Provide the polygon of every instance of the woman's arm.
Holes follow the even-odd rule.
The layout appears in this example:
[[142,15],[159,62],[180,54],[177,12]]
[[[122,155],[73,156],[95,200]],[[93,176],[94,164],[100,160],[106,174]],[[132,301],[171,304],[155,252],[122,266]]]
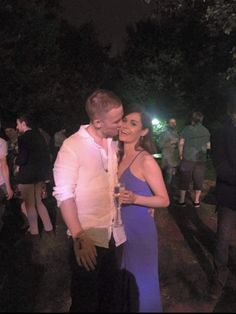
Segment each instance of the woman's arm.
[[157,207],[167,207],[169,204],[169,198],[163,178],[161,170],[159,166],[155,160],[151,155],[144,155],[140,162],[140,165],[143,177],[149,186],[153,193],[153,196],[144,196],[135,194],[130,191],[125,191],[121,197],[121,202],[128,204],[135,204],[154,208]]
[[9,170],[6,157],[2,157],[1,159],[0,157],[0,171],[3,177],[6,188],[7,194],[7,198],[8,200],[12,198],[13,196],[13,191],[10,184],[10,179]]

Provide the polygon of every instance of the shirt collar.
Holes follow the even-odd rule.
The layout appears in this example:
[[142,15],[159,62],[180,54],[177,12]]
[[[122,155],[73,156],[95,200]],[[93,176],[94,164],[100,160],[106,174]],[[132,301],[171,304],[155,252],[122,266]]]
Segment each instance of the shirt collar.
[[[92,140],[95,144],[94,138],[88,133],[87,129],[89,125],[90,124],[85,124],[87,125],[81,125],[79,131],[78,131],[80,136],[84,138],[85,138]],[[108,145],[112,145],[111,144],[113,140],[112,138],[107,138]]]

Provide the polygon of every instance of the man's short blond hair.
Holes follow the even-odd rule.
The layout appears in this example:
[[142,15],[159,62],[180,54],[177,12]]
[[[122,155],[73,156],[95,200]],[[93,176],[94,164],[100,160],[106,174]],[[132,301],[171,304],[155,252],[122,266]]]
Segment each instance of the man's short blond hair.
[[103,89],[97,89],[89,96],[87,100],[85,105],[85,109],[90,120],[101,117],[104,113],[105,114],[111,110],[111,109],[116,108],[122,106],[122,102],[120,98],[111,91]]

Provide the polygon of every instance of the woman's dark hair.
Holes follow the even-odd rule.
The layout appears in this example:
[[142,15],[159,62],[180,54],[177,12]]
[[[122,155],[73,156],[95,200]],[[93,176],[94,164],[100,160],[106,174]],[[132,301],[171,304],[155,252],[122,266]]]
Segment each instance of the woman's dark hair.
[[[138,150],[139,148],[137,147],[140,147],[151,154],[152,154],[156,153],[157,149],[157,148],[153,139],[153,135],[151,119],[149,115],[146,113],[145,109],[138,105],[134,104],[132,104],[125,108],[124,115],[125,116],[132,113],[136,113],[140,114],[142,126],[142,129],[147,129],[149,130],[147,134],[141,138],[140,139],[140,140],[136,145],[135,149]],[[123,143],[120,143],[120,156],[122,159],[123,153]]]

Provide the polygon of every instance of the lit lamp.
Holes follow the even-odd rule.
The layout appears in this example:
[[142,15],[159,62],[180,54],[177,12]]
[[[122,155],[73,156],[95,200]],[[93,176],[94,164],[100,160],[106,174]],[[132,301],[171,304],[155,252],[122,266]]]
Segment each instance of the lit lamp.
[[157,118],[153,118],[155,119],[152,119],[152,125],[154,125],[154,126],[159,124],[160,122]]
[[[155,119],[152,119],[152,124],[154,127],[154,128],[158,126],[160,123],[160,122],[157,118],[153,118]],[[157,159],[160,159],[161,158],[161,154],[159,153],[155,153],[157,154],[153,154],[153,157]]]

